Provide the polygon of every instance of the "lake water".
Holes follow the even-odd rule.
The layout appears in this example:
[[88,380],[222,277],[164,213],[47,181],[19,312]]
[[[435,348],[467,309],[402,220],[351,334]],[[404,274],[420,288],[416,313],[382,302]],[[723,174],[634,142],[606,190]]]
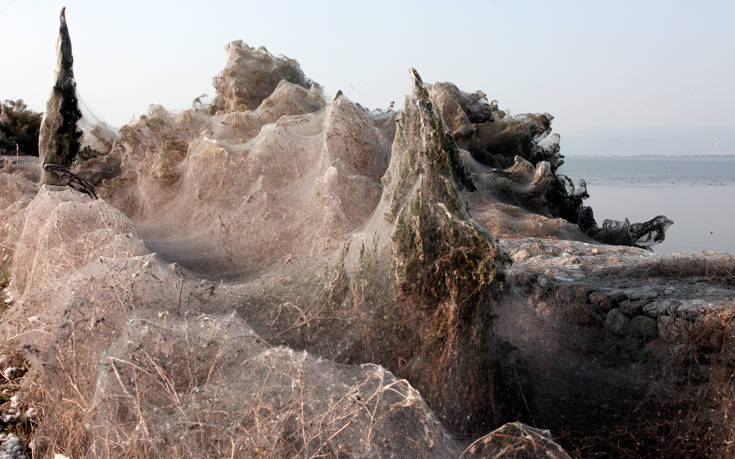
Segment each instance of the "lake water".
[[627,217],[632,221],[645,221],[657,215],[665,215],[674,222],[667,232],[665,242],[654,247],[654,251],[661,253],[684,251],[709,250],[730,252],[735,253],[735,156],[719,157],[608,157],[568,156],[560,172],[569,176],[576,182],[581,178],[587,180],[590,197],[585,203],[593,208],[596,219],[600,224],[606,217],[621,220]]

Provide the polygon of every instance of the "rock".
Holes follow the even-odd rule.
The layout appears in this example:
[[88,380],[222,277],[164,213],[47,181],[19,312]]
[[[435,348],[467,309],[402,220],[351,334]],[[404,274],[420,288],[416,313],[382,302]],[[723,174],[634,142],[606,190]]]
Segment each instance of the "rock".
[[515,281],[521,286],[527,287],[531,286],[534,283],[530,275],[527,273],[521,272],[523,273],[519,273],[515,278]]
[[703,311],[712,306],[707,300],[697,299],[681,300],[674,310],[674,314],[687,320],[692,321],[701,315]]
[[[571,294],[573,289],[567,284],[562,283],[557,285],[554,293],[554,297],[557,303],[564,304],[569,303]],[[559,279],[560,276],[554,276],[555,280],[565,282],[571,282],[572,279],[567,280],[564,278]]]
[[676,344],[684,344],[688,342],[689,337],[689,333],[693,324],[685,319],[662,315],[658,319],[658,333],[663,340],[669,343]]
[[575,294],[574,301],[579,304],[584,304],[589,296],[589,293],[586,287],[582,286],[578,286],[575,291]]
[[614,308],[609,311],[606,316],[605,323],[606,327],[614,333],[620,335],[625,334],[628,330],[629,320],[627,316],[618,308]]
[[15,378],[19,373],[20,372],[18,368],[14,367],[9,367],[4,370],[3,374],[4,374],[5,378],[9,380]]
[[649,300],[645,299],[640,299],[638,300],[626,300],[619,302],[619,307],[623,313],[631,317],[642,313],[643,307],[647,304]]
[[668,299],[664,298],[659,300],[653,301],[643,306],[642,311],[647,315],[652,318],[656,318],[662,315],[669,315],[676,310],[679,304],[679,301],[672,299]]
[[17,436],[11,433],[7,437],[0,446],[0,458],[5,459],[27,459],[27,455],[23,451],[25,450],[25,446],[20,440]]
[[641,300],[646,300],[650,301],[659,297],[659,294],[653,288],[649,287],[642,287],[638,288],[626,289],[622,292],[632,300],[630,301]]
[[597,307],[600,310],[605,312],[610,310],[611,308],[615,307],[616,303],[612,297],[605,293],[600,291],[596,291],[591,293],[588,298],[590,303]]
[[527,260],[531,255],[526,251],[524,249],[513,254],[513,260],[522,261]]
[[655,338],[658,334],[658,327],[657,322],[655,319],[648,317],[639,315],[631,318],[628,328],[631,335],[636,337],[645,338]]

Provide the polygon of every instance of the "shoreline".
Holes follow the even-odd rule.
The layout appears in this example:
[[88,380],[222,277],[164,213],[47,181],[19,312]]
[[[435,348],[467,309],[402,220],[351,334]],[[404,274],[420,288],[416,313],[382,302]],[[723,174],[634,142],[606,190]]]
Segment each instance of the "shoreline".
[[735,183],[722,185],[648,184],[644,185],[634,184],[609,183],[605,184],[592,183],[587,186],[591,197],[584,202],[592,207],[598,219],[612,218],[621,220],[627,217],[632,221],[640,221],[661,214],[665,215],[674,221],[666,236],[666,240],[653,248],[655,253],[666,254],[677,252],[708,251],[735,253],[735,235],[731,216],[735,214],[735,204],[729,197],[731,193],[723,192],[723,188],[735,188]]

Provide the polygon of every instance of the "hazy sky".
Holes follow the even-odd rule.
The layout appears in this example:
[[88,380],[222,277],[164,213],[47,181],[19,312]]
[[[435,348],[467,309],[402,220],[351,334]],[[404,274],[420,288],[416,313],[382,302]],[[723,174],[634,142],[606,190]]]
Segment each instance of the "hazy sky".
[[[200,93],[213,94],[211,79],[225,64],[224,45],[235,38],[297,59],[308,76],[322,84],[330,95],[341,89],[353,100],[372,108],[385,108],[392,99],[400,105],[408,88],[408,66],[416,67],[426,81],[452,81],[465,91],[481,89],[512,113],[549,112],[555,116],[554,128],[562,137],[583,150],[594,146],[595,132],[619,132],[623,138],[655,127],[660,134],[694,131],[708,143],[720,145],[718,136],[735,138],[735,1],[574,1],[362,1],[174,1],[0,0],[0,98],[23,98],[32,108],[42,111],[52,83],[59,10],[65,4],[75,58],[75,72],[81,96],[91,110],[108,123],[118,126],[145,112],[147,105],[155,102],[173,109],[187,108]],[[592,136],[591,145],[579,140]]]

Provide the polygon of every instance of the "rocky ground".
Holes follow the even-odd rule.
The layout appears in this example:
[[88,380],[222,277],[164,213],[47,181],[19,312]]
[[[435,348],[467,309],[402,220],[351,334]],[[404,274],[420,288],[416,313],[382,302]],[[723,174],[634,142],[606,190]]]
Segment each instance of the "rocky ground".
[[[527,394],[534,394],[537,414],[563,412],[566,419],[550,416],[545,424],[562,432],[573,425],[599,445],[608,442],[606,454],[629,456],[642,455],[654,457],[700,455],[717,456],[717,438],[730,432],[730,401],[732,386],[732,314],[735,298],[734,255],[708,252],[657,255],[637,248],[603,246],[573,241],[552,241],[533,238],[499,241],[512,255],[514,263],[508,273],[517,301],[498,309],[497,333],[515,345],[520,368],[530,373]],[[582,456],[591,455],[597,449],[578,438],[565,444]]]

